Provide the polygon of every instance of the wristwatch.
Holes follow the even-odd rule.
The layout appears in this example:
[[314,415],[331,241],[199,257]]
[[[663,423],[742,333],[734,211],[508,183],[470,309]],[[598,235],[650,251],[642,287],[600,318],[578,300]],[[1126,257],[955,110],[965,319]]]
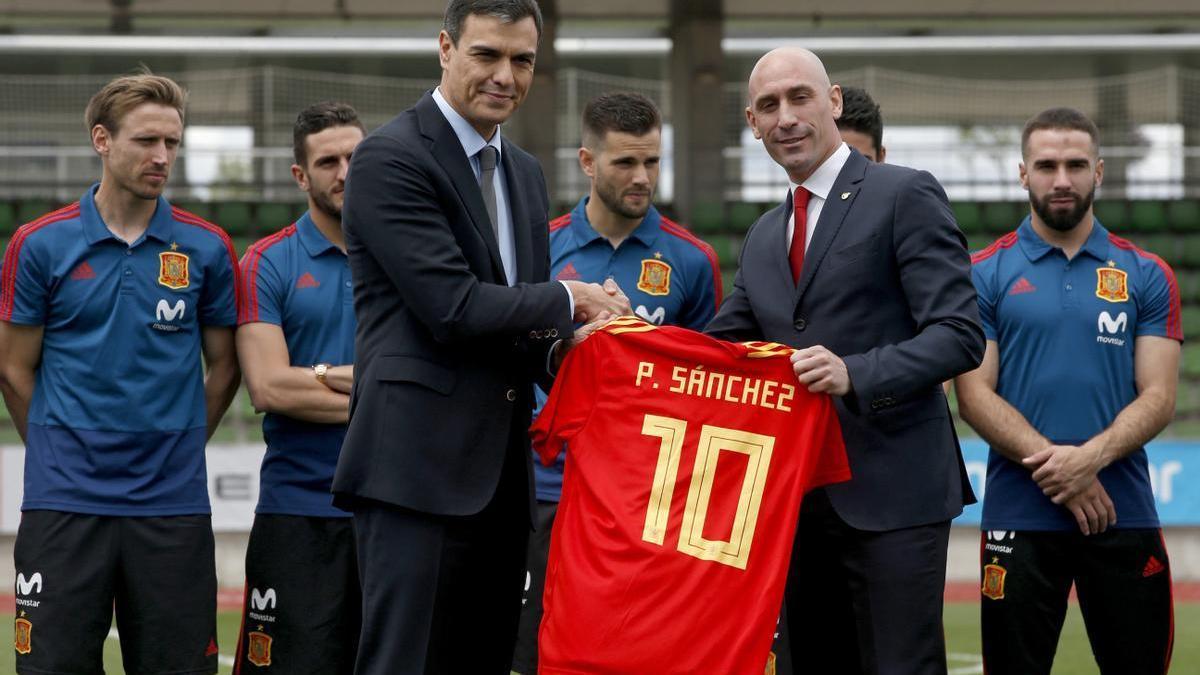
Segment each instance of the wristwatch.
[[313,364],[312,369],[315,375],[317,381],[323,384],[326,384],[326,377],[330,365],[326,363]]

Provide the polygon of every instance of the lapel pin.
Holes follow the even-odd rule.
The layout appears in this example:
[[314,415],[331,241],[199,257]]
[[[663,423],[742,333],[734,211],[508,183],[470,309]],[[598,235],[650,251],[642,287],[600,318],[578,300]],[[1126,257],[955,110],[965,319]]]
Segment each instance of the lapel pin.
[[847,200],[851,194],[850,192],[844,192],[840,195],[842,200]]

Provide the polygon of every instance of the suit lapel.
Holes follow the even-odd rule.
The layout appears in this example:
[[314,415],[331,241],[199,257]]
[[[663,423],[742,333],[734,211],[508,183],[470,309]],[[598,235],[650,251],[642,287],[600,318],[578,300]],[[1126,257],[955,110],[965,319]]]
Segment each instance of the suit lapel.
[[417,103],[416,108],[422,134],[432,142],[430,149],[433,156],[446,172],[466,209],[477,232],[486,245],[496,278],[501,280],[505,278],[499,247],[483,201],[478,181],[457,135],[428,91]]
[[775,210],[772,221],[763,224],[769,227],[767,240],[775,242],[771,249],[777,276],[785,289],[794,287],[788,255],[789,245],[787,233],[787,225],[792,215],[792,197],[790,188],[783,204]]
[[517,178],[519,174],[514,159],[515,154],[507,140],[503,140],[503,150],[501,159],[507,183],[508,203],[511,219],[517,268],[515,278],[521,282],[532,282],[532,244],[529,215],[526,211],[524,196]]
[[857,195],[859,186],[862,180],[867,160],[856,153],[852,153],[834,183],[823,206],[812,238],[806,252],[800,278],[796,286],[795,303],[798,306],[839,231],[847,214]]

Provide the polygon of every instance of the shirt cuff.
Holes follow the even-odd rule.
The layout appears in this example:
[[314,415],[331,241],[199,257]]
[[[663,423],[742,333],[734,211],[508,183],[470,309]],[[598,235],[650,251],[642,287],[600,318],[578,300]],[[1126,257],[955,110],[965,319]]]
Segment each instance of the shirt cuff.
[[552,345],[550,350],[548,351],[546,361],[546,373],[552,377],[556,376],[557,372],[557,368],[554,367],[553,359],[558,349],[559,345],[563,340],[560,339],[555,341]]
[[565,282],[560,280],[559,283],[566,289],[568,296],[569,302],[570,314],[572,322],[574,321],[574,315],[575,303],[572,292],[569,287]]

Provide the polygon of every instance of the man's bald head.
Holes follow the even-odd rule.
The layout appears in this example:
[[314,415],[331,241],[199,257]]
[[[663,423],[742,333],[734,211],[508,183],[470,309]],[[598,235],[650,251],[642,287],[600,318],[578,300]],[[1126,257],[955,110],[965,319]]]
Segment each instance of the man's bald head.
[[823,63],[812,51],[794,47],[782,47],[769,52],[759,59],[751,73],[748,85],[749,103],[746,112],[748,124],[773,159],[786,170],[794,183],[801,183],[835,151],[842,141],[835,122],[842,112],[842,99],[840,87],[831,84]]
[[814,52],[800,47],[781,47],[769,51],[758,60],[751,72],[749,80],[750,101],[753,102],[755,96],[756,82],[761,83],[766,78],[777,76],[779,70],[792,73],[805,72],[814,83],[829,89],[831,83],[823,63]]

